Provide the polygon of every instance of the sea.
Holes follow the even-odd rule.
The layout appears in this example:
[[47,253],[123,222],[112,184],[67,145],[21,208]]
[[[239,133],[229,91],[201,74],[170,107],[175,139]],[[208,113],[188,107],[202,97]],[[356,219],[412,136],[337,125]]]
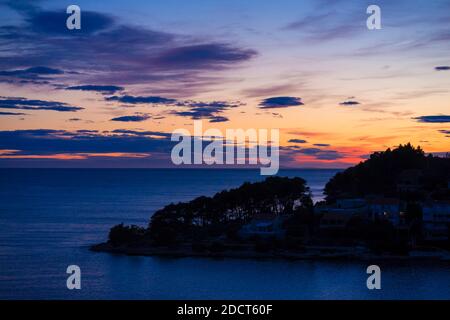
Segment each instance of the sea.
[[[259,170],[235,169],[0,169],[0,299],[275,299],[328,300],[371,299],[450,299],[450,264],[438,262],[328,261],[246,260],[234,259],[139,257],[90,252],[89,246],[106,240],[109,228],[119,223],[146,226],[153,213],[169,203],[189,200],[202,195],[208,196],[222,190],[237,187],[247,181],[262,181]],[[306,180],[316,201],[323,199],[322,192],[326,182],[340,170],[299,169],[279,171],[280,176],[301,177]],[[367,289],[367,267],[374,264],[381,268],[381,290]],[[66,282],[69,276],[66,272],[69,265],[78,265],[81,271],[81,290],[68,290]]]

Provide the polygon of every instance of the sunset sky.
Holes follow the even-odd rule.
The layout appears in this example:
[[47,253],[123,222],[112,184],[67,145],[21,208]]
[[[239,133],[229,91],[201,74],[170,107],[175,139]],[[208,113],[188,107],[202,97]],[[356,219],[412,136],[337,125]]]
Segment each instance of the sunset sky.
[[[192,129],[194,119],[202,119],[204,128],[253,128],[280,128],[282,167],[343,168],[362,161],[371,153],[408,142],[422,146],[425,151],[440,154],[450,151],[450,0],[440,1],[398,0],[394,1],[296,0],[269,1],[251,0],[78,1],[0,1],[0,167],[170,167],[171,133],[176,128]],[[81,9],[81,30],[67,30],[66,25],[66,7],[76,3]],[[367,30],[367,8],[371,3],[381,7],[382,30]]]

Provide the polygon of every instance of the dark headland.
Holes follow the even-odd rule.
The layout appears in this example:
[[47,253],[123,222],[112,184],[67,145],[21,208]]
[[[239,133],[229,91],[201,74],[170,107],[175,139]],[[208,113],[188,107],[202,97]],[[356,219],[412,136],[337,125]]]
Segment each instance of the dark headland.
[[291,259],[371,259],[375,257],[385,259],[432,259],[450,261],[450,156],[438,157],[425,154],[421,148],[408,144],[372,154],[366,161],[337,174],[325,186],[325,201],[314,204],[306,181],[301,178],[269,177],[264,182],[246,183],[235,189],[221,191],[211,197],[199,197],[187,203],[170,204],[154,213],[147,227],[117,225],[111,228],[107,242],[92,246],[93,251],[132,255],[151,255],[181,257],[282,258]]

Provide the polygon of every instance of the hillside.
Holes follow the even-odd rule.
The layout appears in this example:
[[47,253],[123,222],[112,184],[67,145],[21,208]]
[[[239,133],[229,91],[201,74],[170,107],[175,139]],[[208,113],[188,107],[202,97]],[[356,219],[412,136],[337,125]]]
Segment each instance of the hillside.
[[416,148],[409,143],[387,151],[373,153],[368,160],[337,174],[328,182],[325,188],[326,202],[331,203],[340,198],[355,198],[370,195],[378,195],[388,197],[395,197],[407,200],[423,200],[427,199],[444,200],[450,200],[450,193],[448,187],[450,179],[450,158],[427,155],[420,147]]

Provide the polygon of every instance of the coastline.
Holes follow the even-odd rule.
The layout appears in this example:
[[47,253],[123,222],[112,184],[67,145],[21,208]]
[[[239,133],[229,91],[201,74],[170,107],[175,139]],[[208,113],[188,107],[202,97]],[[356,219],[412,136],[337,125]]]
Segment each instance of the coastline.
[[[250,249],[246,250],[231,250],[220,252],[213,252],[209,251],[201,252],[195,251],[189,246],[175,248],[159,247],[152,247],[148,246],[144,247],[114,246],[108,243],[100,243],[89,247],[89,251],[132,256],[153,256],[173,258],[188,258],[251,259],[271,259],[296,260],[348,260],[371,261],[375,259],[385,261],[399,260],[404,261],[433,261],[450,262],[450,252],[444,250],[431,254],[426,251],[414,251],[413,255],[374,254],[361,247],[328,247],[321,249],[317,247],[306,248],[306,251],[273,250],[269,252],[259,252]],[[327,253],[319,252],[326,249]]]

